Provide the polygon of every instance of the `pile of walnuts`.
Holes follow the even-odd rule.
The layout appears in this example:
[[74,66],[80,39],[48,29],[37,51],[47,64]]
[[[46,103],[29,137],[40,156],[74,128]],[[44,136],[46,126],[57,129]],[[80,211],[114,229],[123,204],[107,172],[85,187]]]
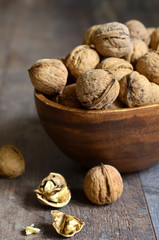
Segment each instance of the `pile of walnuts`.
[[64,105],[75,108],[96,109],[110,109],[128,107],[134,107],[148,104],[159,103],[159,28],[147,28],[140,22],[136,20],[130,20],[124,24],[115,22],[91,26],[86,32],[83,41],[83,45],[77,46],[65,57],[54,59],[41,59],[35,62],[29,70],[29,74],[34,87],[39,91],[48,96],[52,100]]
[[111,109],[127,107],[135,107],[150,104],[159,103],[159,28],[146,28],[139,20],[130,20],[124,24],[117,22],[112,22],[93,26],[88,29],[84,36],[82,45],[76,47],[65,57],[54,59],[41,59],[35,62],[29,70],[30,79],[37,90],[46,95],[52,100],[69,107],[91,109]]

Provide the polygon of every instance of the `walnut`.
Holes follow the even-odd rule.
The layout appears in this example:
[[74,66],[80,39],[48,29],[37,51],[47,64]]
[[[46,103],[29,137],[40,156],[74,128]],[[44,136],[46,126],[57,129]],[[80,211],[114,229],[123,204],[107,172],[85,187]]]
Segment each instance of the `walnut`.
[[152,33],[157,29],[154,27],[148,27],[147,30],[150,38],[151,40],[151,37]]
[[136,69],[139,73],[144,75],[145,76],[151,81],[156,83],[159,84],[159,52],[155,51],[150,51],[140,58],[138,60],[136,65]]
[[109,204],[117,200],[121,195],[123,191],[123,183],[122,178],[120,174],[117,170],[117,169],[112,166],[108,165],[104,165],[102,164],[101,166],[97,166],[90,169],[87,173],[84,180],[84,191],[89,200],[94,203],[99,205],[108,204]]
[[101,63],[98,64],[96,68],[105,70],[109,71],[113,75],[115,79],[119,81],[119,80],[133,71],[133,66],[127,61],[126,61],[123,59],[112,57],[104,59]]
[[154,31],[153,32],[151,35],[151,39],[150,46],[153,50],[159,50],[159,28],[158,28]]
[[84,36],[83,43],[84,44],[88,45],[93,46],[92,40],[94,36],[95,31],[97,30],[100,25],[94,25],[89,28],[87,30]]
[[71,52],[67,57],[66,61],[66,65],[73,77],[77,78],[84,72],[88,70],[93,69],[96,67],[100,60],[100,58],[97,52],[93,49],[87,45],[82,45],[78,46],[74,49]]
[[33,191],[36,193],[36,196],[40,203],[50,206],[59,208],[64,206],[67,205],[71,198],[71,193],[64,178],[61,174],[55,173],[50,173],[47,177],[43,179],[41,183],[36,190]]
[[6,177],[9,178],[14,178],[20,176],[25,170],[25,162],[24,158],[22,154],[18,148],[12,145],[2,145],[0,149],[0,176]]
[[130,33],[130,37],[133,38],[139,39],[143,41],[148,45],[149,45],[150,41],[149,33],[148,32],[145,26],[144,25],[144,24],[137,20],[129,20],[131,21],[127,21],[125,24],[128,28]]
[[130,62],[134,65],[135,65],[138,59],[148,52],[148,48],[146,44],[146,43],[139,39],[134,39],[136,38],[132,39],[131,40],[131,49],[129,53],[125,56],[125,59]]
[[35,88],[39,91],[43,93],[48,95],[52,95],[57,93],[61,93],[62,92],[64,87],[66,84],[67,80],[68,72],[65,66],[62,62],[62,60],[54,59],[41,59],[37,61],[36,61],[28,71],[29,71],[29,75],[32,83]]
[[129,52],[130,48],[130,40],[129,31],[127,27],[123,24],[116,22],[112,22],[104,24],[103,24],[98,28],[94,34],[94,37],[92,41],[96,50],[103,56],[118,57],[122,57],[126,55]]
[[31,223],[31,225],[26,227],[25,230],[25,232],[27,236],[33,234],[39,233],[40,231],[40,229],[39,228],[35,228],[33,223],[32,225]]
[[119,82],[115,79],[114,79],[113,75],[108,72],[101,69],[93,69],[95,70],[90,70],[84,73],[77,79],[76,86],[76,92],[78,100],[80,101],[82,105],[88,109],[101,109],[106,107],[113,103],[117,97],[119,93]]
[[72,85],[67,85],[64,89],[62,94],[57,97],[57,102],[63,105],[75,108],[81,108],[81,105],[78,99],[77,98],[76,92],[75,89],[75,84],[70,84]]
[[69,215],[66,214],[62,212],[56,210],[52,210],[51,213],[53,220],[53,226],[57,233],[65,237],[71,237],[81,230],[85,224],[84,222],[76,217]]
[[135,71],[132,72],[132,73],[120,80],[120,88],[119,99],[129,107],[134,107],[149,104],[152,94],[151,89],[151,85],[148,79],[144,76]]
[[159,103],[159,85],[152,82],[151,83],[151,90],[152,94],[151,98],[150,103],[155,104],[155,103]]

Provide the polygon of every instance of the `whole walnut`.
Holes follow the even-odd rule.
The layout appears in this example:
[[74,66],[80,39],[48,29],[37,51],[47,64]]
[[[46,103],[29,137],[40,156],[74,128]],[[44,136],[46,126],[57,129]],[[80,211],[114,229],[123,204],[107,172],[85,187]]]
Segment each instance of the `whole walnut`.
[[151,37],[152,33],[157,29],[154,27],[148,27],[147,30],[150,38],[151,40]]
[[35,88],[36,89],[42,93],[49,95],[51,95],[62,92],[65,85],[66,85],[68,73],[67,69],[63,63],[62,60],[54,59],[41,59],[37,61],[36,61],[28,71],[29,71],[29,75],[32,83]]
[[114,79],[113,75],[108,72],[101,69],[94,69],[88,71],[84,73],[77,79],[76,86],[76,91],[77,97],[80,102],[85,108],[90,109],[101,109],[106,107],[113,103],[117,97],[119,93],[119,82],[115,79]]
[[151,89],[152,95],[150,101],[150,103],[155,104],[155,103],[159,103],[159,85],[155,83],[151,82]]
[[150,103],[151,98],[152,94],[151,88],[151,84],[148,79],[144,76],[135,71],[132,72],[132,73],[120,80],[120,88],[119,99],[125,104],[129,107],[133,107],[145,105]]
[[156,83],[159,84],[159,51],[151,51],[145,54],[145,55],[138,59],[136,66],[136,70],[141,74],[145,76],[151,81]]
[[133,38],[139,39],[143,41],[148,45],[149,45],[150,41],[149,33],[148,32],[145,26],[144,25],[144,24],[137,20],[129,20],[131,21],[127,21],[125,24],[128,28],[130,33],[130,37]]
[[96,68],[99,69],[101,69],[109,71],[113,75],[115,79],[119,81],[121,79],[125,76],[129,74],[133,71],[133,67],[129,62],[124,60],[124,59],[112,57],[110,57],[103,60],[103,61],[98,64]]
[[125,59],[130,62],[134,65],[136,64],[137,60],[148,52],[148,48],[146,44],[146,43],[139,39],[134,39],[136,38],[132,39],[131,40],[131,49],[129,53],[125,56]]
[[87,173],[84,180],[84,191],[89,200],[94,203],[99,205],[108,204],[109,204],[117,200],[121,195],[123,191],[123,183],[122,178],[120,174],[117,169],[112,166],[108,165],[100,165],[102,166],[97,166],[90,169]]
[[63,105],[75,108],[81,108],[81,105],[77,98],[77,97],[75,89],[75,84],[71,84],[66,86],[65,87],[61,95],[58,95],[57,100],[57,102]]
[[3,176],[7,178],[14,178],[20,176],[25,170],[25,162],[24,158],[22,154],[18,148],[12,145],[2,145],[0,149],[0,176]]
[[92,40],[94,36],[95,31],[97,30],[100,25],[94,25],[90,27],[90,29],[89,27],[85,33],[83,41],[83,45],[84,44],[88,45],[93,46]]
[[93,49],[87,45],[82,45],[78,46],[74,49],[71,52],[67,57],[66,60],[66,65],[73,77],[77,78],[84,72],[88,70],[93,69],[96,67],[100,60],[100,58],[97,52]]
[[158,28],[154,31],[153,32],[151,35],[151,39],[150,46],[153,50],[159,50],[159,28]]
[[129,31],[127,27],[124,24],[116,22],[112,22],[104,24],[103,24],[99,26],[99,27],[94,34],[94,38],[92,40],[93,43],[95,48],[102,56],[109,57],[122,57],[124,56],[129,52],[130,48],[130,40]]

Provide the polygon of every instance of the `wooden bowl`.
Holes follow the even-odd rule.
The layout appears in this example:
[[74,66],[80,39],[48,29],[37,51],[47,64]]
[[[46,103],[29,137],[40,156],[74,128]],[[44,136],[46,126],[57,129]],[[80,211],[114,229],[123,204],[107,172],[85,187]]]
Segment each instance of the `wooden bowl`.
[[159,160],[159,104],[150,105],[134,108],[129,108],[113,110],[89,110],[70,108],[54,102],[48,99],[42,94],[36,91],[35,92],[35,100],[37,109],[42,125],[55,144],[69,157],[85,166],[90,167],[103,163],[112,165],[117,168],[120,172],[131,172],[140,170],[148,167],[158,162]]

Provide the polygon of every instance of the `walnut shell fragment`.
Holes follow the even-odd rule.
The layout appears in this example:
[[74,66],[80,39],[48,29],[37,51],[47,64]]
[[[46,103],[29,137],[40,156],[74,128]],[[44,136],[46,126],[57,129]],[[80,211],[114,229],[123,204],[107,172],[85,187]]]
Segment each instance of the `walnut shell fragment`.
[[25,162],[24,158],[22,154],[18,148],[12,145],[4,145],[0,147],[0,176],[2,176],[8,178],[14,178],[20,176],[25,170]]
[[87,173],[84,180],[84,191],[89,200],[94,203],[100,205],[109,204],[117,200],[121,195],[123,191],[123,183],[122,178],[120,174],[117,169],[112,166],[108,165],[103,165],[102,163],[102,165],[91,168]]
[[88,70],[93,69],[96,67],[100,60],[100,58],[98,54],[94,49],[87,45],[80,45],[73,49],[66,59],[66,65],[70,72],[73,77],[77,78],[84,72]]
[[110,57],[103,60],[103,61],[98,64],[96,68],[99,69],[101,69],[109,71],[113,75],[115,79],[119,81],[121,79],[125,76],[129,74],[133,71],[133,66],[127,61],[123,59],[112,57]]
[[156,31],[155,29],[151,35],[151,39],[150,46],[153,50],[159,50],[159,28],[156,29]]
[[36,193],[37,200],[38,199],[42,204],[58,208],[67,205],[71,198],[71,193],[64,178],[61,174],[51,172],[47,177],[43,179],[41,183],[36,190],[33,191]]
[[75,108],[81,108],[81,105],[78,99],[77,98],[77,97],[75,89],[75,84],[69,84],[71,85],[67,85],[64,89],[62,94],[57,97],[57,102],[63,105]]
[[159,51],[151,51],[145,54],[145,55],[138,59],[136,66],[136,70],[141,74],[145,76],[151,81],[156,83],[159,84]]
[[61,93],[63,90],[64,86],[65,86],[67,81],[68,73],[67,69],[63,63],[62,60],[54,59],[41,59],[37,61],[36,61],[28,71],[29,71],[29,75],[32,83],[35,88],[36,89],[41,92],[48,95],[52,95],[57,93]]
[[151,84],[148,79],[144,76],[135,71],[132,72],[132,73],[120,80],[120,88],[119,99],[129,107],[133,107],[145,105],[150,103],[151,98],[152,94],[151,88]]
[[56,210],[52,210],[51,213],[53,220],[53,226],[56,231],[56,232],[65,237],[71,237],[81,230],[85,224],[84,222],[76,217],[69,215],[66,214],[62,212]]
[[129,31],[127,27],[124,24],[116,22],[112,22],[104,24],[103,24],[99,26],[99,27],[94,34],[93,43],[95,48],[102,56],[109,57],[122,57],[124,56],[129,52],[130,48],[130,40]]
[[131,49],[130,51],[124,58],[128,61],[134,65],[136,64],[137,60],[148,52],[148,48],[145,42],[139,39],[137,39],[133,38],[132,40],[131,38]]
[[133,38],[139,39],[143,41],[148,45],[149,45],[150,41],[149,33],[148,32],[145,26],[144,25],[144,24],[137,20],[130,20],[125,23],[125,24],[128,28],[130,33],[130,37]]
[[83,41],[83,45],[84,44],[88,45],[93,46],[92,39],[93,41],[94,35],[96,31],[100,25],[94,25],[90,27],[90,29],[89,27],[85,33]]
[[106,107],[113,103],[117,97],[119,93],[119,83],[115,78],[114,80],[114,76],[107,71],[105,71],[101,69],[94,69],[88,71],[84,73],[77,79],[76,86],[76,91],[77,97],[81,104],[88,109],[101,109]]

